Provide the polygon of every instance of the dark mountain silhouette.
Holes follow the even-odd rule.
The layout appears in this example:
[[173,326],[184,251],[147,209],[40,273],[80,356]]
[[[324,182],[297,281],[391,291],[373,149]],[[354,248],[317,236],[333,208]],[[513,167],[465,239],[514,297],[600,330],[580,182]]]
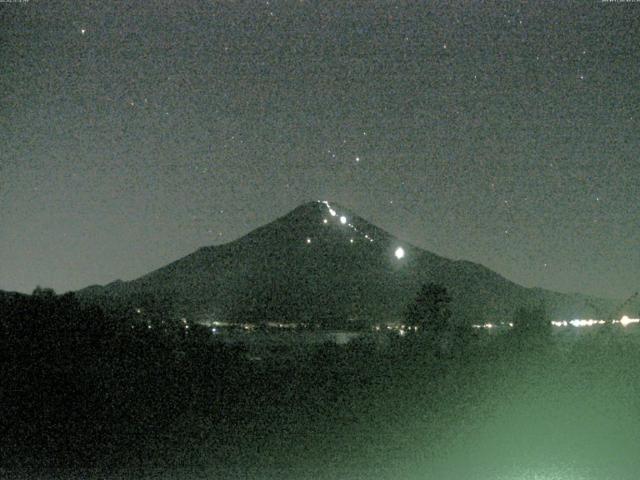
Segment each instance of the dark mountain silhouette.
[[[112,307],[117,305],[146,306],[174,315],[188,315],[203,318],[236,321],[253,320],[299,321],[328,326],[347,326],[352,322],[370,323],[399,320],[422,284],[432,281],[445,285],[451,294],[453,315],[462,321],[509,321],[518,306],[544,304],[553,318],[598,317],[616,306],[615,301],[578,294],[564,294],[537,288],[526,288],[512,282],[483,266],[468,261],[450,260],[404,242],[336,204],[324,202],[312,202],[300,206],[284,216],[228,244],[202,248],[189,255],[133,281],[119,281],[103,286],[92,286],[76,293],[80,299]],[[397,248],[403,248],[404,257],[398,259],[395,255]]]

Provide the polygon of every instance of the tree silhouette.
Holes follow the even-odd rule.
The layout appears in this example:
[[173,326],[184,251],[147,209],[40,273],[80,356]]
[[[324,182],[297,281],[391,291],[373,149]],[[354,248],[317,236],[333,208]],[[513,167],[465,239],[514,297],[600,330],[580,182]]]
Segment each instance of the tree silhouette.
[[55,290],[51,288],[44,288],[39,285],[32,291],[32,296],[37,298],[44,299],[54,299],[56,296]]
[[449,307],[451,302],[451,298],[446,288],[442,285],[431,282],[421,287],[413,303],[409,305],[405,314],[405,318],[407,323],[412,326],[418,327],[418,331],[432,337],[439,337],[450,328],[451,311]]

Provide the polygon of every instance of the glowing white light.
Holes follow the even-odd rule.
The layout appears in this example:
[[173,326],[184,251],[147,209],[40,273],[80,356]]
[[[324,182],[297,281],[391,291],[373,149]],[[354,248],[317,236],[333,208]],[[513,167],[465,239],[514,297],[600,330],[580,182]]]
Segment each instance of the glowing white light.
[[343,224],[343,225],[347,223],[347,220],[345,216],[341,216],[340,219],[341,224]]
[[328,221],[325,217],[325,219],[323,219],[323,223],[326,224],[328,223]]
[[[575,319],[568,322],[570,324],[575,327],[589,327],[600,323],[599,322],[598,320],[588,319]],[[564,326],[568,323],[567,322],[562,322],[563,326]]]
[[82,28],[81,30],[81,34],[84,35],[86,31],[86,29]]
[[404,258],[405,254],[405,252],[403,248],[402,247],[398,247],[395,252],[395,255],[397,259],[401,259]]
[[329,211],[331,215],[332,216],[336,216],[336,211],[332,209],[329,209]]
[[620,323],[624,326],[626,327],[628,325],[634,323],[639,323],[640,321],[640,319],[635,318],[637,319],[629,318],[629,317],[625,315],[620,319]]
[[311,242],[311,238],[307,238],[306,241],[307,244],[310,244]]
[[354,243],[354,239],[352,237],[350,240],[350,243]]

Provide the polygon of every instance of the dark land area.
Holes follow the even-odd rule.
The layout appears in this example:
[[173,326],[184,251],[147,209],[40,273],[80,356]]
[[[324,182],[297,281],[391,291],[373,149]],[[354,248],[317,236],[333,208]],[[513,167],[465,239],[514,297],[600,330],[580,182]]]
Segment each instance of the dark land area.
[[359,339],[342,346],[326,342],[302,350],[282,347],[257,357],[245,346],[219,343],[208,328],[193,325],[187,333],[179,324],[150,329],[132,316],[115,318],[96,308],[81,305],[72,294],[58,296],[44,289],[31,296],[7,293],[2,296],[1,474],[6,478],[350,478],[471,478],[506,478],[539,472],[578,472],[579,476],[530,478],[605,478],[613,472],[617,478],[631,478],[640,465],[635,452],[640,433],[640,378],[636,368],[640,355],[635,327],[603,328],[586,334],[565,336],[523,329],[498,334],[474,333],[445,351],[424,335],[390,336],[384,345]]

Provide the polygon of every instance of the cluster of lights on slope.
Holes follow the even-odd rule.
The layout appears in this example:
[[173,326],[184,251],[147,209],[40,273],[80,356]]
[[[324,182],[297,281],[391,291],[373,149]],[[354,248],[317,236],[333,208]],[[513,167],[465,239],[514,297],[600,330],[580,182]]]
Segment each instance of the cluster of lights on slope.
[[[369,234],[361,232],[356,226],[349,222],[347,217],[338,213],[329,203],[330,202],[326,201],[317,201],[326,207],[330,217],[337,218],[340,224],[350,228],[355,233],[364,238],[364,240],[373,243],[374,239]],[[405,251],[402,247],[398,247],[395,251],[394,254],[398,260],[402,259],[405,255]],[[323,223],[328,225],[329,219],[327,218],[323,218]],[[307,238],[305,243],[309,244],[312,242],[312,238]],[[352,244],[356,242],[353,237],[348,241]]]
[[[347,217],[344,215],[339,215],[337,211],[330,205],[328,201],[319,201],[319,203],[323,204],[327,209],[330,216],[338,219],[341,225],[347,226],[349,228],[355,233],[362,237],[366,240],[370,242],[374,242],[373,238],[369,235],[360,231],[359,229],[349,222]],[[324,218],[322,223],[326,224],[330,221],[328,220],[330,219]],[[354,239],[350,238],[350,243],[354,243]],[[307,243],[311,243],[308,241],[311,239],[307,239]]]

